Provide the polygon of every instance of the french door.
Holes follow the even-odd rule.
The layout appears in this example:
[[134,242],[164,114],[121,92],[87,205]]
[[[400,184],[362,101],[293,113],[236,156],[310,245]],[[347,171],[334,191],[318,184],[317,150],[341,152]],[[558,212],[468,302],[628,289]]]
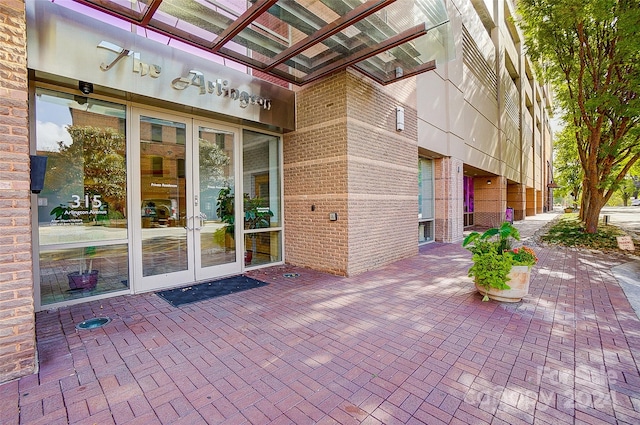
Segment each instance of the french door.
[[241,230],[234,225],[240,212],[235,208],[237,197],[236,184],[239,180],[239,129],[184,117],[134,108],[132,115],[133,157],[132,213],[134,233],[133,244],[133,290],[137,292],[150,291],[232,274],[240,273],[242,268],[242,245]]

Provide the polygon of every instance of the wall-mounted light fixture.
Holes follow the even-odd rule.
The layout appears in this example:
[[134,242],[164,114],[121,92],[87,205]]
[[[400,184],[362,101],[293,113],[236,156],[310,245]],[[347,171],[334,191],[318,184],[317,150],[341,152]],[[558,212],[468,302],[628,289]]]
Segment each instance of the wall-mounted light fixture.
[[490,179],[487,180],[487,185],[491,185],[492,184],[492,180]]
[[399,106],[397,107],[396,108],[396,130],[399,131],[403,131],[404,129],[404,108]]
[[84,94],[87,95],[93,93],[93,84],[89,82],[81,81],[79,81],[78,86],[79,90]]

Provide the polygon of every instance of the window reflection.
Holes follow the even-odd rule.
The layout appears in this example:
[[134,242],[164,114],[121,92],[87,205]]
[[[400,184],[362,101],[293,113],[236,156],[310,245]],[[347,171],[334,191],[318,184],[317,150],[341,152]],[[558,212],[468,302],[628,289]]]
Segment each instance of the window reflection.
[[38,89],[36,104],[38,121],[36,128],[37,154],[48,157],[44,188],[38,197],[38,216],[41,245],[47,245],[59,243],[77,242],[126,238],[126,138],[124,133],[125,109],[120,105]]
[[281,211],[280,207],[281,199],[280,172],[280,137],[244,130],[243,135],[243,209],[245,236],[245,266],[253,266],[281,261],[281,241],[280,232],[269,231],[281,226]]
[[125,119],[125,106],[39,88],[36,92],[36,154],[48,157],[43,190],[37,196],[40,252],[41,304],[46,304],[127,289],[128,275],[126,189],[127,185]]

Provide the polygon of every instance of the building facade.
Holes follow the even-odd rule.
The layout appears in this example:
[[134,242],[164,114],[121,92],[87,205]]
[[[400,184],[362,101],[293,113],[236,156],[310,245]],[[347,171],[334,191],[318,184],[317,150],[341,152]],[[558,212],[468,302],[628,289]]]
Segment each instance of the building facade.
[[[354,275],[418,253],[419,245],[433,241],[457,243],[470,226],[488,227],[510,218],[518,220],[549,209],[552,141],[548,115],[550,93],[534,78],[531,63],[522,52],[522,35],[514,24],[512,2],[393,0],[370,1],[351,9],[337,0],[332,8],[311,2],[257,1],[237,10],[221,1],[203,21],[202,11],[172,9],[169,2],[124,11],[113,2],[11,0],[0,4],[2,24],[0,100],[0,247],[0,383],[36,371],[35,312],[108,297],[149,292],[241,273],[250,269],[287,263],[342,275]],[[406,23],[407,8],[413,8],[415,20]]]

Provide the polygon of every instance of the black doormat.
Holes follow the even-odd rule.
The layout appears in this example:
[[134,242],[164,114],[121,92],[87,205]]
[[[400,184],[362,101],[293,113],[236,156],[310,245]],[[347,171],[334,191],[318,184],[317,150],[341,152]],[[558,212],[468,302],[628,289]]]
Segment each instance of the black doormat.
[[158,295],[175,307],[220,296],[226,295],[254,288],[268,285],[267,282],[260,281],[241,275],[218,280],[191,285],[186,287],[172,289],[157,292]]

